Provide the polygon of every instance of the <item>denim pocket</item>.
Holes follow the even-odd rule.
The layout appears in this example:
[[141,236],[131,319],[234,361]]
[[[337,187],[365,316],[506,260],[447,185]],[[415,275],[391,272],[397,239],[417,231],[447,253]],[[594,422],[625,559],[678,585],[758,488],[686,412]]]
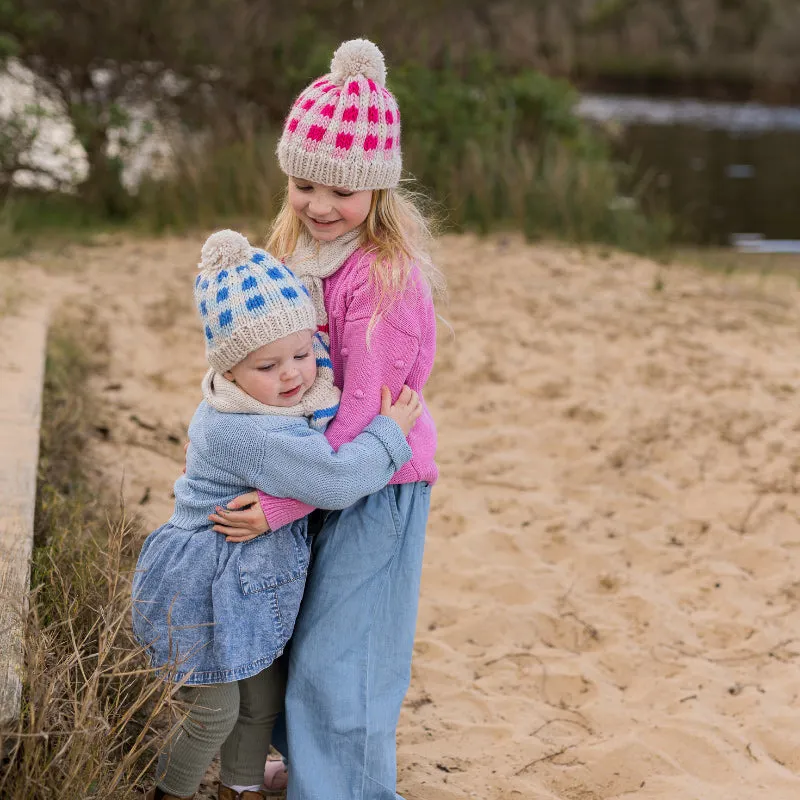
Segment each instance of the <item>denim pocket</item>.
[[402,529],[402,519],[399,508],[397,495],[399,490],[399,485],[387,485],[383,491],[386,496],[391,518],[393,524],[395,536],[400,536]]
[[279,627],[279,635],[284,644],[291,638],[299,611],[305,588],[305,573],[296,580],[282,584],[281,586],[274,590],[274,607],[277,614],[277,623]]
[[303,520],[258,537],[240,545],[238,565],[240,585],[245,596],[277,588],[306,576],[309,562],[309,549],[306,536],[305,520]]

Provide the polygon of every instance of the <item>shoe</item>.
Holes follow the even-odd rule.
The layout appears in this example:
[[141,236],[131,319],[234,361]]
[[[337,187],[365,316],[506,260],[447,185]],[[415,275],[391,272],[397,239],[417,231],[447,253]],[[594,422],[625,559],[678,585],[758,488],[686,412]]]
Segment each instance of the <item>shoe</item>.
[[218,787],[218,800],[264,800],[266,796],[264,792],[260,791],[256,791],[246,790],[240,793],[235,792],[232,788],[225,786],[220,783]]
[[282,760],[268,760],[265,765],[263,785],[269,795],[279,794],[287,789],[288,785],[288,771],[286,766]]
[[166,793],[158,787],[152,787],[145,795],[144,800],[193,800],[194,795],[182,798],[171,794]]

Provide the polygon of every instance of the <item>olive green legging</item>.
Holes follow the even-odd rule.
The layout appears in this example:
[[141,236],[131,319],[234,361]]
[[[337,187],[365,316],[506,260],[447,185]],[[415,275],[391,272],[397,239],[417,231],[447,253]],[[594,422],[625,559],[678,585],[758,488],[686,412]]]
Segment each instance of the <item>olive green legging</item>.
[[189,797],[197,791],[208,767],[217,752],[221,754],[220,780],[226,785],[256,785],[262,783],[264,766],[270,747],[272,729],[276,718],[283,708],[285,684],[284,665],[279,661],[256,675],[238,682],[196,686],[185,686],[178,690],[178,697],[190,707],[190,711],[180,727],[166,743],[159,757],[156,774],[157,785],[163,792],[181,797]]

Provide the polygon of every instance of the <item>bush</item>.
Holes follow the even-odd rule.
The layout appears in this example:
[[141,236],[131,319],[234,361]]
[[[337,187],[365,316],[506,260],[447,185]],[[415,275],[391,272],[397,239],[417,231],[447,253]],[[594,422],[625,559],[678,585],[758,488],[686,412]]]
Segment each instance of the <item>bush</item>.
[[[493,57],[479,54],[460,66],[447,62],[438,71],[412,62],[391,70],[388,84],[397,97],[403,116],[404,165],[414,182],[441,207],[450,226],[457,230],[471,229],[483,233],[500,228],[519,228],[530,238],[548,235],[576,240],[598,240],[637,250],[660,248],[671,233],[667,218],[644,214],[639,195],[618,203],[625,176],[623,166],[613,163],[608,144],[574,113],[578,94],[568,81],[553,79],[533,70],[510,73],[499,68]],[[173,148],[174,160],[167,178],[147,177],[127,206],[128,217],[150,231],[179,230],[198,225],[207,227],[253,221],[264,231],[276,211],[285,183],[274,153],[280,117],[266,122],[263,109],[249,117],[245,106],[235,120],[223,114],[204,134],[188,133]],[[18,243],[30,218],[47,221],[48,215],[30,214],[31,198],[16,208],[16,192],[5,215],[0,215],[0,238]],[[96,225],[98,212],[70,197],[64,220],[80,215],[87,222],[71,226],[83,231]],[[310,77],[298,71],[281,79],[280,92],[290,97],[301,90]],[[312,48],[307,57],[313,61],[319,50]]]
[[497,227],[517,227],[531,239],[548,234],[575,240],[600,240],[637,250],[661,247],[670,232],[662,220],[650,220],[641,212],[637,197],[618,203],[624,168],[612,162],[607,144],[576,115],[577,92],[567,81],[552,79],[531,69],[510,76],[497,69],[490,58],[475,58],[464,72],[448,66],[434,77],[428,69],[412,64],[392,72],[391,85],[403,110],[405,164],[421,185],[448,209],[451,223],[457,228],[471,228],[483,233]]
[[[392,70],[389,82],[403,112],[403,142],[405,166],[414,181],[445,210],[449,225],[456,230],[471,229],[483,233],[499,228],[519,227],[530,239],[548,235],[582,241],[597,240],[636,250],[659,249],[671,233],[665,218],[647,219],[635,197],[618,203],[624,168],[612,162],[608,146],[574,112],[578,94],[569,83],[529,70],[511,76],[497,69],[491,57],[475,57],[464,70],[447,65],[435,74],[425,67],[411,63]],[[196,224],[220,226],[227,219],[254,219],[264,228],[275,213],[285,182],[274,153],[277,136],[266,129],[233,142],[229,134],[216,146],[212,137],[202,146],[182,149],[171,177],[164,181],[148,180],[139,193],[140,214],[148,226],[161,231]]]

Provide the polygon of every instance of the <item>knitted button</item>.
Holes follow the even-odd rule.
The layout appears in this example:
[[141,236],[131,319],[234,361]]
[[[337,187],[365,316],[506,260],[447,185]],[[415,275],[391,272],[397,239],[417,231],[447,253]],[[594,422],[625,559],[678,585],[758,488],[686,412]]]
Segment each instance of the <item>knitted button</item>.
[[394,362],[394,367],[399,369],[405,367],[405,361],[401,359],[399,359]]
[[364,392],[360,389],[358,389],[354,391],[353,396],[357,399],[363,399],[364,397]]
[[347,357],[349,354],[349,349],[345,347],[343,348],[342,348],[340,352],[343,357]]

